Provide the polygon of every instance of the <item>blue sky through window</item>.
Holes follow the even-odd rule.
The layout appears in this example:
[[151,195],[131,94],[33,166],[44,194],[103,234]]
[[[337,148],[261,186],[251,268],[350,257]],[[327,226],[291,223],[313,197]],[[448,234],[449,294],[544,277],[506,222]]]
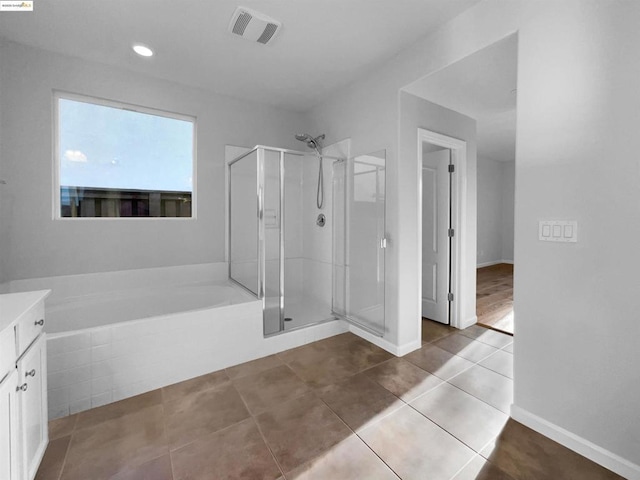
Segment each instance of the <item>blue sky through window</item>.
[[60,98],[59,103],[59,138],[60,186],[66,186],[144,190],[193,191],[193,122]]

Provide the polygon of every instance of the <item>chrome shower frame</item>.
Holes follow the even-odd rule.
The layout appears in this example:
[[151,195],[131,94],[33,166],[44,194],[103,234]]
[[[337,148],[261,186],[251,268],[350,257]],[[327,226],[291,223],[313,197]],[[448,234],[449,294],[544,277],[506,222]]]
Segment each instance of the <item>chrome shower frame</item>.
[[[317,152],[307,152],[273,147],[262,145],[256,145],[251,149],[235,158],[227,163],[227,180],[228,198],[227,215],[230,220],[232,211],[231,200],[231,169],[232,165],[252,154],[257,153],[256,170],[257,177],[256,194],[258,229],[258,280],[257,287],[258,293],[257,298],[262,301],[263,319],[263,332],[265,337],[285,333],[284,327],[285,249],[284,211],[285,187],[285,172],[286,166],[285,155],[306,156],[316,157],[320,161],[327,159],[336,162],[344,162],[344,158],[321,154]],[[279,199],[280,211],[280,230],[279,289],[279,300],[280,328],[278,332],[267,334],[264,330],[265,325],[266,297],[265,293],[266,273],[266,249],[264,211],[265,165],[265,151],[278,153],[280,165],[280,195]],[[255,297],[256,293],[231,277],[231,227],[227,233],[227,241],[229,249],[228,268],[228,277],[234,284],[238,285]],[[287,332],[317,324],[323,322],[315,322],[288,330]]]

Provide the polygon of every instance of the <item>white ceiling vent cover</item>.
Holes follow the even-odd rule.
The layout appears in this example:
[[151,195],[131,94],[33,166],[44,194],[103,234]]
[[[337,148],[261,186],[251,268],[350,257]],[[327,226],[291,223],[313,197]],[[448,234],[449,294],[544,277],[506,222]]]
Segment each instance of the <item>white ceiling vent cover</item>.
[[248,40],[255,41],[259,43],[266,44],[272,41],[281,27],[281,23],[263,14],[247,8],[242,7],[238,7],[232,17],[229,26],[229,31],[234,34],[238,35]]

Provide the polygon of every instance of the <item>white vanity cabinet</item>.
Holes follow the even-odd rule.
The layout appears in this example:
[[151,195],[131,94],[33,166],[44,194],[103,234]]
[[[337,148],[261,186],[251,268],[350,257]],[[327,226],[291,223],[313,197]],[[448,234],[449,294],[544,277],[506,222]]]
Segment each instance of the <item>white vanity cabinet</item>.
[[46,335],[43,330],[44,324],[44,300],[50,291],[39,291],[0,295],[0,385],[0,479],[17,480],[33,480],[36,474],[48,443],[47,412],[46,357]]
[[21,465],[18,455],[18,440],[19,436],[18,415],[18,408],[16,399],[17,371],[11,371],[0,384],[0,479],[16,480],[20,480],[19,474]]

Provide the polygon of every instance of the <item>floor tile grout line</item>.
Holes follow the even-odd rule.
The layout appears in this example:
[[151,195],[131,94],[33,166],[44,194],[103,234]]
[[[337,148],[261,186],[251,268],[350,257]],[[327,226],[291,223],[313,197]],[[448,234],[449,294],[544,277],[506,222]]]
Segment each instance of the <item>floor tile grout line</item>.
[[503,411],[493,405],[471,393],[454,384],[450,383],[449,381],[445,381],[445,382],[463,392],[482,402],[503,414],[510,418],[510,413],[506,412]]
[[[475,366],[478,366],[484,369],[492,372],[505,378],[509,380],[513,383],[513,379],[509,378],[483,366],[478,362],[477,362],[472,365],[466,368],[454,375],[446,379],[437,375],[437,373],[430,372],[426,370],[418,365],[414,364],[416,366],[424,371],[433,375],[447,383],[479,400],[504,414],[509,415],[509,413],[503,412],[495,407],[484,400],[461,388],[450,382],[450,380],[455,378],[465,373]],[[412,400],[412,402],[434,390],[432,389],[426,392],[425,392]],[[464,357],[461,357],[451,352],[447,352],[454,355],[464,359]],[[413,364],[414,363],[409,360],[408,361]],[[470,362],[470,360],[465,359]]]
[[[59,472],[58,473],[56,480],[60,480],[62,477],[70,449],[71,449],[71,443],[73,439],[73,431],[69,436],[69,442],[66,449],[61,467]],[[36,471],[36,475],[37,477],[37,473]]]
[[[497,438],[498,434],[492,439],[486,442],[478,452],[473,447],[457,436],[453,433],[448,431],[447,429],[440,425],[432,419],[427,416],[422,412],[412,405],[410,404],[406,404],[411,408],[423,417],[428,420],[442,430],[468,448],[472,451],[477,455],[480,455],[480,452],[488,445]],[[500,411],[500,413],[505,413]]]
[[477,452],[475,452],[475,455],[467,462],[456,472],[451,476],[449,480],[453,480],[469,465],[477,458],[479,457],[483,459],[484,461],[484,458]]
[[256,418],[256,416],[252,415],[251,411],[248,406],[245,400],[238,390],[235,389],[244,405],[246,410],[249,412],[251,420],[256,427],[262,439],[264,444],[268,450],[281,474],[282,477],[286,479],[283,469],[278,461],[261,428],[259,423]]
[[170,446],[169,433],[167,422],[167,418],[164,397],[164,391],[165,390],[161,389],[161,396],[162,416],[163,426],[166,439],[167,447],[167,454],[169,458],[171,473],[172,480],[176,478],[173,464],[172,453]]
[[[173,448],[172,447],[168,437],[168,428],[166,428],[167,436],[167,440],[169,453],[175,452],[207,436],[220,432],[237,425],[253,417],[248,409],[245,403],[245,407],[249,416],[235,422],[217,430],[205,433],[198,436],[185,443]],[[244,404],[244,401],[238,391],[236,390],[234,385],[230,384],[230,385],[236,392],[243,402]],[[165,422],[166,427],[166,415],[163,415]],[[163,413],[164,411],[164,402],[163,404]]]
[[[486,341],[481,340],[480,337],[473,337],[469,335],[471,334],[465,334],[464,331],[466,330],[460,330],[459,332],[455,332],[457,333],[464,336],[469,339],[477,341],[486,345],[488,345],[500,350],[512,344],[513,340],[506,344],[501,347],[499,347],[494,344],[489,343]],[[489,330],[498,333],[500,333],[494,330]],[[508,335],[506,334],[502,334],[506,336]],[[513,336],[510,337],[513,338]]]
[[[322,402],[359,440],[393,473],[399,480],[403,480],[398,473],[389,465],[384,460],[364,439],[341,418],[339,414],[332,409],[321,397],[320,399]],[[407,405],[406,402],[397,409],[393,410],[392,414]],[[376,425],[377,423],[390,415],[390,413],[375,422]],[[370,425],[368,425],[365,429],[370,427],[375,424]]]
[[271,456],[280,472],[282,477],[286,480],[286,476],[284,471],[281,465],[268,442],[264,433],[259,423],[254,416],[250,417],[257,429],[262,439],[264,444],[268,450]]

